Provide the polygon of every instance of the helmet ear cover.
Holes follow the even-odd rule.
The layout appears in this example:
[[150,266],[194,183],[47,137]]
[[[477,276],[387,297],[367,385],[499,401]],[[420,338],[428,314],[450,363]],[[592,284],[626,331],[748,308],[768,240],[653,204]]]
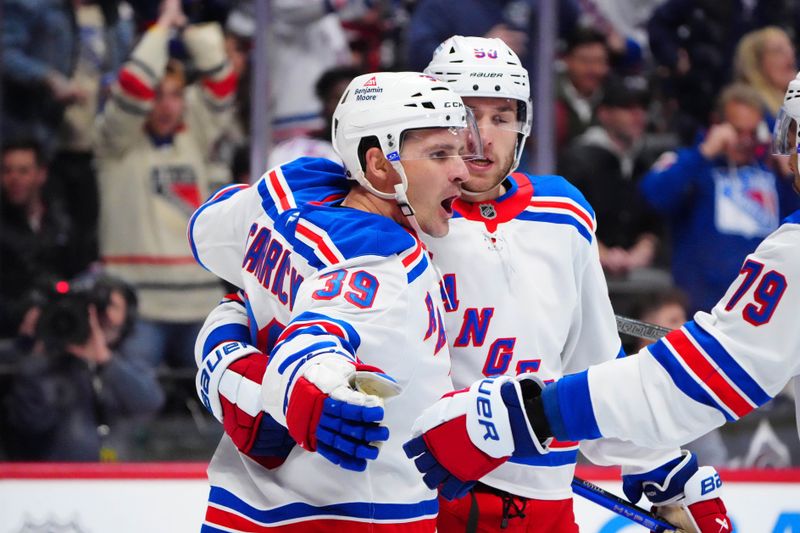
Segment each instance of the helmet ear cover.
[[366,154],[369,149],[373,148],[377,148],[381,149],[379,140],[377,136],[369,136],[361,138],[357,150],[358,160],[359,164],[362,169],[366,169]]

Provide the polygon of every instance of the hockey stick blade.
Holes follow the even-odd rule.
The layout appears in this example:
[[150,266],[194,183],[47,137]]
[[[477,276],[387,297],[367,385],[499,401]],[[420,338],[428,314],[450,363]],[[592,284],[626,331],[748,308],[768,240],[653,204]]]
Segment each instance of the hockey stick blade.
[[677,531],[674,526],[654,514],[631,503],[581,478],[574,477],[572,483],[573,492],[613,512],[657,533],[667,533]]
[[619,315],[615,315],[617,330],[620,333],[647,340],[656,341],[671,332],[671,330],[657,325],[625,317]]

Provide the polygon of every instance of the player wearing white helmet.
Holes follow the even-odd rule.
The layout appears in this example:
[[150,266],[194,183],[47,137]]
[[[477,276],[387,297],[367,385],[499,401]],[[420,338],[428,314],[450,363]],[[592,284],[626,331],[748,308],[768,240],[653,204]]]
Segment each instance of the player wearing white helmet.
[[448,352],[443,329],[439,278],[414,228],[435,236],[446,235],[454,201],[469,176],[463,160],[480,142],[461,99],[443,83],[417,73],[373,73],[353,79],[334,113],[332,142],[346,167],[327,160],[303,158],[270,170],[253,186],[234,185],[219,192],[194,213],[188,232],[197,261],[242,290],[226,299],[210,315],[197,341],[198,393],[209,410],[223,423],[226,433],[209,467],[211,493],[203,531],[277,531],[434,532],[437,507],[436,491],[427,488],[401,448],[418,413],[452,388]]
[[[455,36],[440,44],[425,72],[442,80],[454,90],[474,112],[483,145],[483,157],[466,162],[471,175],[461,199],[454,203],[455,215],[447,238],[426,240],[443,275],[447,292],[445,322],[452,358],[452,378],[456,389],[469,387],[476,380],[493,383],[505,401],[504,378],[493,380],[492,376],[534,375],[547,382],[617,356],[621,348],[598,254],[593,210],[581,193],[560,176],[538,176],[516,172],[531,125],[531,105],[528,75],[515,54],[499,39]],[[518,453],[483,478],[466,497],[470,475],[492,465],[466,447],[455,449],[452,443],[464,428],[455,424],[451,431],[443,421],[460,417],[450,397],[431,408],[415,426],[416,438],[407,445],[408,456],[415,456],[429,486],[442,485],[438,531],[445,533],[468,530],[564,533],[578,531],[572,509],[571,486],[578,449],[576,441],[553,441],[546,456]],[[696,460],[674,448],[654,451],[616,441],[604,440],[581,446],[582,453],[599,464],[623,464],[626,484],[635,494],[643,481],[678,474],[668,493],[654,496],[660,501],[675,497],[684,489],[683,483],[697,468]],[[474,386],[451,397],[472,397],[477,392]],[[536,386],[524,378],[522,391]]]
[[[800,433],[800,358],[800,337],[794,305],[800,298],[800,210],[791,215],[746,258],[737,277],[722,298],[710,312],[697,312],[691,320],[659,341],[628,357],[606,362],[562,378],[540,390],[535,387],[526,388],[523,400],[530,423],[542,441],[550,437],[579,440],[609,437],[629,440],[643,445],[664,446],[688,442],[727,422],[739,419],[770,400],[791,382],[796,396],[797,425]],[[705,474],[699,477],[700,485],[680,498],[657,508],[658,512],[679,527],[679,531],[728,532],[732,527],[719,500],[713,496],[720,485],[719,477]],[[800,194],[800,170],[798,166],[798,129],[800,125],[800,73],[789,85],[773,131],[773,148],[776,155],[788,155],[796,189]],[[648,483],[646,489],[658,495],[672,482],[659,486]],[[439,432],[446,433],[444,426],[458,427],[452,421],[439,426]]]
[[472,180],[465,188],[471,200],[498,198],[503,192],[502,181],[518,167],[532,124],[532,109],[528,74],[515,53],[501,39],[455,36],[440,44],[424,72],[442,80],[464,99],[465,104],[472,109],[482,134],[484,157],[468,162]]

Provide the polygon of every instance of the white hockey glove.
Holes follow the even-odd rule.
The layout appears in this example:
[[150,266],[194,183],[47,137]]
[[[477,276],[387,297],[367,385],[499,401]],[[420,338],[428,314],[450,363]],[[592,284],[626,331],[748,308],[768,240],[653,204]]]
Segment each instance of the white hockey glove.
[[182,39],[197,69],[202,73],[211,73],[221,67],[226,60],[223,31],[217,22],[210,23],[194,24],[186,27],[182,34]]
[[678,533],[731,533],[733,528],[721,497],[722,481],[714,468],[709,466],[698,467],[696,457],[688,451],[683,451],[681,456],[651,471],[640,474],[623,476],[623,490],[627,498],[634,503],[638,502],[643,493],[652,504],[656,514],[676,526]]
[[466,494],[476,481],[513,456],[527,456],[545,454],[551,438],[537,435],[527,418],[528,399],[537,396],[543,385],[539,379],[527,374],[515,378],[504,376],[483,379],[469,388],[450,393],[425,410],[412,427],[413,438],[404,445],[405,454],[414,460],[418,470],[424,474],[423,480],[430,489],[440,487],[440,492],[446,499],[456,499]]
[[335,464],[349,470],[362,471],[366,469],[367,461],[376,459],[379,451],[377,444],[390,438],[388,428],[380,424],[384,415],[384,399],[399,394],[400,390],[396,382],[378,368],[351,362],[337,355],[317,357],[302,370],[302,374],[292,386],[286,411],[286,422],[289,433],[300,446],[310,451],[315,451]]

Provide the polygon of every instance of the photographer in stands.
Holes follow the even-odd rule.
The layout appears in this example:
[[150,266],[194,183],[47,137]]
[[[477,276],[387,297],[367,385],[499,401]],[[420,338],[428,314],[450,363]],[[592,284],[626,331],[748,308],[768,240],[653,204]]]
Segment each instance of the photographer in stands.
[[23,358],[4,406],[7,429],[9,458],[19,460],[76,461],[94,461],[113,458],[113,452],[106,447],[108,436],[115,423],[124,418],[153,414],[163,405],[164,395],[152,371],[135,365],[114,353],[114,349],[128,333],[134,321],[136,310],[136,297],[131,287],[118,278],[102,275],[84,277],[72,282],[60,281],[45,298],[35,333],[43,349]]

